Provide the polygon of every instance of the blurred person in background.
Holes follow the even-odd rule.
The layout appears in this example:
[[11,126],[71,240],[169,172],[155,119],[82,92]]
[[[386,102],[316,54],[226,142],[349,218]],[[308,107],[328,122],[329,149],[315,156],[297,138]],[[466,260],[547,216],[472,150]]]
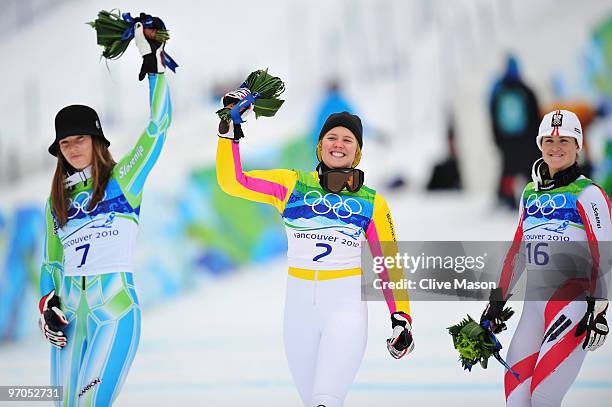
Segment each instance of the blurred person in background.
[[462,185],[455,139],[455,126],[453,116],[449,114],[447,121],[447,157],[432,168],[432,172],[426,188],[428,191],[445,190],[462,190]]
[[531,182],[524,189],[520,203],[518,225],[512,245],[503,266],[499,287],[492,292],[490,303],[483,313],[481,321],[490,320],[493,333],[499,333],[506,328],[501,318],[504,306],[523,271],[527,270],[526,296],[521,317],[507,354],[507,362],[518,375],[518,379],[508,370],[505,375],[505,393],[508,406],[519,407],[533,406],[544,407],[560,406],[565,395],[579,373],[587,351],[592,351],[603,345],[608,333],[606,317],[610,279],[610,242],[612,238],[610,203],[604,191],[581,173],[577,163],[577,157],[583,146],[582,126],[575,113],[565,110],[556,110],[544,115],[537,134],[536,144],[543,154],[533,165]]
[[604,141],[603,144],[603,156],[601,161],[594,167],[595,178],[602,186],[608,195],[608,197],[612,197],[612,98],[605,98],[600,102],[596,112],[597,118],[603,122]]
[[507,57],[506,69],[502,77],[494,83],[489,102],[489,109],[494,140],[500,152],[502,159],[502,169],[497,192],[498,199],[500,204],[513,209],[517,208],[516,197],[518,191],[516,187],[516,175],[522,175],[526,181],[530,178],[530,166],[539,156],[537,148],[532,141],[532,135],[536,134],[541,116],[535,94],[523,81],[521,77],[517,58],[513,54]]
[[159,155],[171,120],[171,103],[162,62],[163,44],[145,38],[141,19],[135,25],[135,43],[143,58],[139,80],[148,75],[150,94],[150,121],[131,151],[116,164],[108,149],[110,142],[105,138],[98,115],[92,108],[82,105],[70,105],[60,110],[55,119],[56,138],[48,151],[58,159],[46,210],[46,237],[40,281],[40,326],[45,337],[51,344],[51,385],[63,387],[63,406],[110,406],[117,397],[135,356],[140,336],[141,312],[133,281],[133,261],[144,183]]
[[[361,299],[361,245],[367,240],[373,256],[396,256],[397,246],[391,214],[384,198],[375,191],[363,184],[363,172],[356,168],[361,157],[363,127],[359,117],[347,112],[329,114],[319,131],[316,152],[319,163],[313,172],[284,169],[243,172],[238,141],[243,137],[242,122],[224,122],[219,123],[216,164],[218,184],[228,194],[253,201],[272,205],[280,212],[286,227],[289,265],[284,318],[284,346],[290,370],[304,406],[341,407],[362,361],[367,339],[367,303]],[[382,289],[391,317],[393,333],[386,345],[390,354],[398,359],[411,352],[414,346],[407,290]],[[248,89],[239,89],[224,95],[223,106],[232,107],[250,94]],[[380,275],[383,281],[400,281],[404,270],[386,267]]]

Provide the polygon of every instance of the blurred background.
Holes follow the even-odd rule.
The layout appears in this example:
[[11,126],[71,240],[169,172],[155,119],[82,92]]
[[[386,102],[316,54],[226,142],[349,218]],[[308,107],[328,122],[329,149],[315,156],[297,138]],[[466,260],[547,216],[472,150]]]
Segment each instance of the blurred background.
[[[284,295],[286,242],[281,220],[273,209],[227,196],[217,187],[214,164],[219,97],[240,84],[252,70],[265,68],[286,82],[285,103],[276,117],[248,121],[241,146],[245,169],[295,168],[314,169],[316,136],[329,112],[349,110],[361,116],[365,129],[362,165],[367,183],[388,199],[400,240],[511,240],[515,229],[517,200],[539,153],[534,142],[542,114],[560,107],[575,111],[582,121],[586,146],[579,160],[585,173],[612,193],[612,3],[608,0],[385,0],[276,0],[219,2],[206,0],[150,1],[3,0],[0,18],[0,45],[2,84],[0,143],[0,385],[48,384],[48,348],[37,329],[38,277],[44,239],[43,211],[55,164],[47,149],[54,137],[54,116],[64,105],[80,103],[96,108],[116,160],[132,147],[148,119],[148,89],[137,78],[141,58],[133,45],[119,61],[104,61],[90,25],[100,9],[116,8],[136,15],[141,11],[163,18],[172,36],[165,48],[180,65],[176,75],[168,72],[174,115],[162,154],[149,178],[142,207],[135,280],[145,314],[139,352],[117,405],[214,402],[218,405],[300,405],[284,359],[281,334]],[[414,303],[416,350],[409,360],[395,361],[385,354],[384,340],[390,331],[384,304],[371,304],[369,348],[346,405],[364,406],[397,401],[443,406],[464,396],[474,405],[503,405],[502,366],[467,373],[461,370],[445,327],[457,322],[467,311],[478,316],[483,304]],[[606,405],[612,393],[612,344],[589,356],[565,403],[573,406],[588,396],[593,405]]]

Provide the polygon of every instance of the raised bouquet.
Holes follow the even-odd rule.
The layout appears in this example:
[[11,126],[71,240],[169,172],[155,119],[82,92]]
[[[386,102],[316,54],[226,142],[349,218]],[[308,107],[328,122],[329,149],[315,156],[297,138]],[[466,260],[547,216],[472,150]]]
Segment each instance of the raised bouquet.
[[[102,57],[109,59],[117,59],[121,57],[134,37],[134,27],[137,22],[143,23],[143,30],[145,37],[149,40],[164,43],[170,39],[169,32],[160,18],[141,13],[139,17],[133,18],[130,13],[122,13],[118,10],[110,10],[112,11],[101,10],[95,20],[87,23],[89,25],[96,30],[97,40],[97,44],[103,47]],[[165,51],[162,53],[163,59],[163,63],[174,72],[178,65]]]
[[[252,72],[240,86],[240,88],[248,90],[245,102],[248,104],[253,103],[253,109],[257,118],[261,116],[268,117],[273,117],[285,101],[278,98],[285,91],[285,84],[280,78],[270,75],[266,69]],[[216,112],[221,119],[228,122],[232,119],[231,116],[232,105],[221,109]]]

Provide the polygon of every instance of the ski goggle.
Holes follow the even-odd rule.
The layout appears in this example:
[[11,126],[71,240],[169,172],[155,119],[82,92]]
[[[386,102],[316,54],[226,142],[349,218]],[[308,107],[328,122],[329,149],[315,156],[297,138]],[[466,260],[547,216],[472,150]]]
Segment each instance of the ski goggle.
[[320,185],[326,190],[333,193],[338,193],[346,187],[349,192],[356,192],[363,186],[364,178],[364,173],[362,170],[353,168],[341,168],[339,169],[332,169],[319,174]]

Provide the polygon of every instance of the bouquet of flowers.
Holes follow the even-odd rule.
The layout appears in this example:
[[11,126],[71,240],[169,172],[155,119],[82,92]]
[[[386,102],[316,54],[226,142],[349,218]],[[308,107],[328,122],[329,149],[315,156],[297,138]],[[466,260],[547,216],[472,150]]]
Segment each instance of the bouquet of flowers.
[[[278,98],[285,91],[285,84],[280,78],[270,75],[266,69],[252,72],[240,86],[240,87],[248,90],[249,95],[254,101],[252,106],[257,118],[261,116],[268,117],[273,117],[285,101]],[[231,120],[231,107],[228,106],[221,109],[216,112],[221,119],[228,122]]]
[[[134,25],[138,22],[143,23],[143,30],[145,37],[149,40],[164,43],[169,40],[170,36],[163,22],[160,18],[141,13],[139,17],[133,18],[130,13],[122,13],[118,10],[110,10],[112,11],[101,10],[95,20],[87,23],[89,25],[96,30],[97,38],[97,44],[103,47],[102,57],[109,59],[117,59],[121,57],[134,37]],[[174,72],[177,65],[175,61],[163,51],[164,64]]]
[[[518,375],[514,372],[500,356],[499,352],[503,347],[492,332],[490,326],[490,322],[486,320],[479,324],[469,315],[459,323],[447,328],[453,340],[454,347],[459,353],[459,359],[464,369],[470,371],[472,367],[478,363],[485,369],[488,367],[488,360],[492,355],[513,374],[518,380]],[[507,307],[503,311],[502,319],[506,321],[515,313],[511,308]]]

